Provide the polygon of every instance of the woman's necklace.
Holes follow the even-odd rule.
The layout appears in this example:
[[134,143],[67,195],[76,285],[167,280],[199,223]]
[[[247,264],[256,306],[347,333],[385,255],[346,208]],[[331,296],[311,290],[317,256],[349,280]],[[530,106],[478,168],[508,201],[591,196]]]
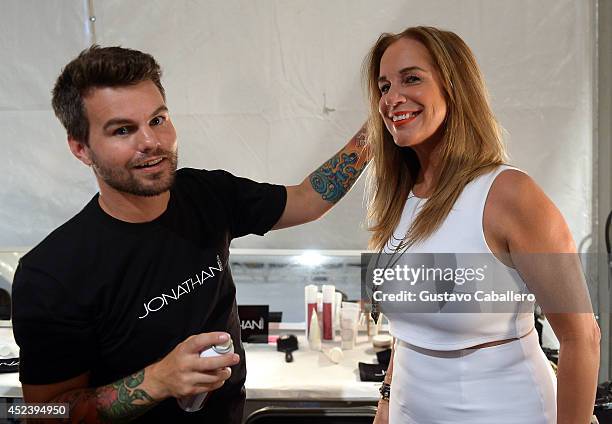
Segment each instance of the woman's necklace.
[[[379,269],[380,265],[380,259],[383,254],[383,251],[387,246],[391,252],[389,259],[383,269],[392,269],[410,246],[406,243],[407,231],[403,238],[399,238],[395,236],[395,229],[389,240],[381,247],[376,256],[375,269]],[[381,313],[380,312],[378,302],[374,300],[372,295],[371,304],[371,315],[376,324]],[[410,223],[414,220],[414,217],[420,205],[422,198],[418,198],[417,202],[411,214]],[[412,198],[417,197],[413,194],[410,194],[406,200],[407,203]],[[385,254],[386,257],[389,254]]]

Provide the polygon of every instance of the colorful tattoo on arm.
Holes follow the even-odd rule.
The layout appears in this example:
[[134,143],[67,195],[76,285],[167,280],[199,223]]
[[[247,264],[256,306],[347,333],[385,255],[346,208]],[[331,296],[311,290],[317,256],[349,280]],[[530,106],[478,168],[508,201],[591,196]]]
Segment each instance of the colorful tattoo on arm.
[[366,147],[367,143],[367,133],[366,128],[364,125],[353,138],[354,143],[356,147],[362,148]]
[[367,157],[366,148],[367,141],[365,129],[362,128],[351,140],[347,146],[327,161],[311,174],[309,178],[311,184],[314,190],[325,200],[335,204],[346,194],[365,168],[367,164]]
[[350,188],[361,172],[354,168],[358,158],[356,153],[349,154],[340,152],[325,163],[310,175],[310,182],[315,191],[320,194],[323,199],[332,203],[335,203],[343,197]]
[[144,369],[134,374],[97,390],[98,402],[98,410],[100,414],[110,421],[116,421],[128,417],[132,418],[143,413],[148,409],[153,406],[154,402],[153,398],[145,391],[138,387],[144,382]]
[[127,422],[141,415],[156,404],[155,400],[144,390],[139,387],[144,382],[144,369],[136,373],[108,385],[93,389],[84,389],[74,390],[59,396],[53,401],[69,403],[71,419],[72,422],[97,423],[108,423]]

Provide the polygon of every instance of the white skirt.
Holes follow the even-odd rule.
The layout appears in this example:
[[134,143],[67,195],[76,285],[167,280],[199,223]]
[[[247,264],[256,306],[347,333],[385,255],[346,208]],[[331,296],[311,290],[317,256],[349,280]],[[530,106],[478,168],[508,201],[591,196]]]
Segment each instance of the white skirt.
[[434,351],[420,348],[400,341],[395,346],[390,404],[389,424],[448,424],[455,423],[486,424],[556,424],[556,377],[547,359],[539,346],[537,332],[532,330],[526,337],[500,345],[476,349],[467,349],[452,351]]

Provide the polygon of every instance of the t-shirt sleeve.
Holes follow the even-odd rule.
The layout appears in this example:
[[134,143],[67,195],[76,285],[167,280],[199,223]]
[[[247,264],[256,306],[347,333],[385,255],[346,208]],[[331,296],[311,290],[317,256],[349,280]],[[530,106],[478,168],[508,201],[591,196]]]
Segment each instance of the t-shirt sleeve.
[[94,359],[94,340],[92,328],[80,306],[71,299],[70,293],[66,293],[61,283],[43,272],[20,264],[15,274],[12,290],[12,320],[14,336],[20,350],[20,359],[19,370],[21,382],[27,384],[50,384],[63,381],[77,376],[89,370]]
[[230,212],[230,230],[232,238],[242,237],[248,234],[264,235],[277,223],[285,209],[287,197],[285,186],[266,183],[259,183],[243,177],[237,177],[225,171],[215,171],[222,173],[225,187],[226,185],[225,199],[229,203],[228,208]]

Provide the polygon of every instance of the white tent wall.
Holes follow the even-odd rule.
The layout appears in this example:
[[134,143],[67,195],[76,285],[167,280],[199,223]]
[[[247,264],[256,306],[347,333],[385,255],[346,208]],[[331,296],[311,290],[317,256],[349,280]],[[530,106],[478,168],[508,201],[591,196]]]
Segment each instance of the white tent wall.
[[[88,169],[75,160],[67,149],[65,134],[50,109],[50,89],[62,66],[91,41],[87,5],[93,6],[95,33],[98,44],[127,46],[151,52],[163,66],[169,106],[179,135],[180,166],[222,168],[252,179],[294,185],[337,150],[358,128],[367,115],[359,71],[364,55],[382,31],[399,31],[408,26],[422,24],[438,26],[455,31],[473,48],[486,77],[494,110],[505,129],[512,164],[528,171],[562,210],[578,243],[591,233],[593,102],[594,9],[593,1],[557,0],[526,0],[402,1],[307,0],[275,1],[98,0],[46,1],[3,0],[1,13],[0,112],[2,182],[0,186],[0,246],[32,246],[41,240],[48,232],[78,211],[97,189]],[[363,178],[345,200],[322,220],[297,228],[235,240],[234,247],[287,248],[364,249],[369,234],[364,230]]]
[[53,114],[50,104],[50,94],[53,83],[66,59],[87,46],[86,11],[82,2],[57,0],[42,1],[32,0],[5,0],[1,2],[0,23],[0,151],[0,168],[2,172],[0,179],[0,249],[9,246],[33,246],[49,232],[80,209],[96,187],[87,169],[79,165],[67,149],[65,133]]

